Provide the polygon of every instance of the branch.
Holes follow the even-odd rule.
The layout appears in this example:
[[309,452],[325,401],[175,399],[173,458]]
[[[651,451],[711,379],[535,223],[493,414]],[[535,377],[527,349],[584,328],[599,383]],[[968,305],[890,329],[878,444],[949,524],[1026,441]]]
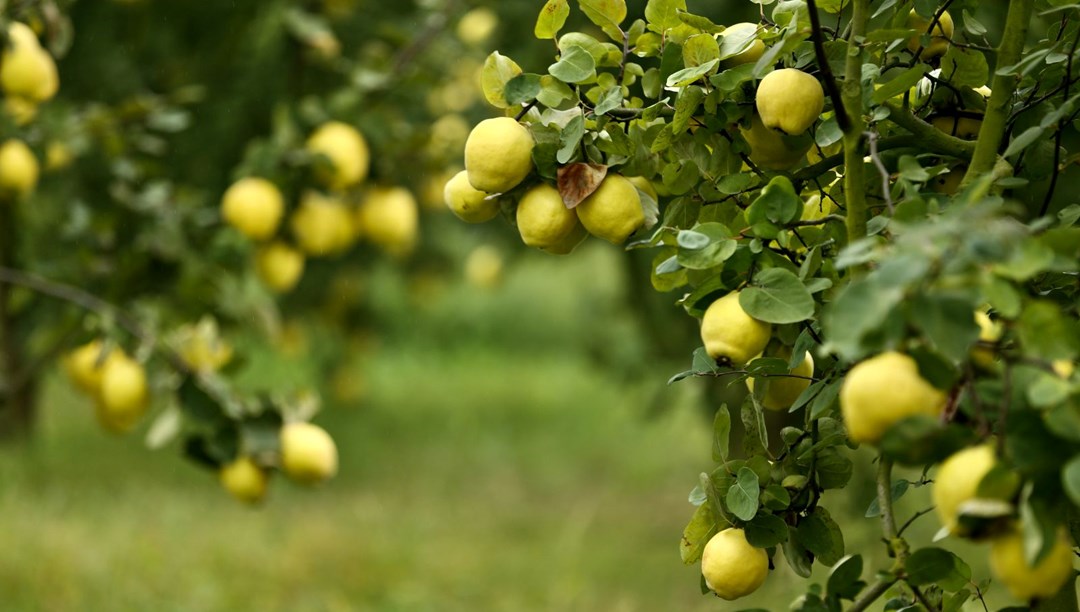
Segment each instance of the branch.
[[864,122],[863,117],[862,65],[863,59],[862,45],[869,17],[869,0],[852,0],[853,9],[848,40],[843,87],[843,105],[848,117],[848,129],[844,131],[844,156],[845,166],[844,181],[847,210],[846,226],[848,243],[856,242],[866,236],[868,215],[865,191],[865,177],[863,143]]
[[[1045,216],[1048,212],[1060,177],[1061,150],[1065,124],[1060,122],[1055,133],[1054,148],[1053,171],[1051,182],[1041,207],[1039,217]],[[1078,32],[1069,51],[1067,60],[1063,99],[1066,103],[1070,97],[1070,89],[1073,71],[1073,59],[1080,41],[1080,32]]]
[[854,601],[853,605],[849,608],[848,612],[862,612],[866,610],[892,586],[896,581],[895,577],[884,578],[879,580],[866,589],[858,599]]
[[847,133],[850,129],[850,120],[846,111],[842,95],[827,58],[823,42],[823,30],[815,0],[807,0],[812,29],[812,38],[816,59],[824,81],[826,89],[833,104],[836,118],[841,131]]
[[806,220],[798,220],[785,224],[785,227],[791,228],[798,227],[822,225],[832,221],[845,222],[845,216],[834,214],[829,214],[818,219]]
[[142,341],[154,347],[176,370],[189,375],[196,374],[187,362],[175,352],[158,342],[156,337],[145,329],[134,317],[118,306],[76,287],[56,282],[31,274],[7,267],[0,266],[0,284],[21,286],[47,296],[68,302],[85,309],[113,319],[123,328]]
[[[998,153],[1003,142],[1010,112],[1010,103],[1016,88],[1017,81],[1015,75],[995,73],[992,84],[992,94],[988,102],[983,121],[980,129],[972,159],[961,185],[966,185],[980,177],[992,172],[997,161]],[[1013,66],[1021,60],[1025,41],[1033,9],[1034,0],[1010,0],[1003,34],[995,64],[999,67]]]
[[889,120],[912,133],[918,140],[921,146],[933,152],[963,159],[971,159],[976,147],[975,143],[952,136],[938,129],[914,115],[910,110],[890,101],[886,101],[882,104],[890,110]]

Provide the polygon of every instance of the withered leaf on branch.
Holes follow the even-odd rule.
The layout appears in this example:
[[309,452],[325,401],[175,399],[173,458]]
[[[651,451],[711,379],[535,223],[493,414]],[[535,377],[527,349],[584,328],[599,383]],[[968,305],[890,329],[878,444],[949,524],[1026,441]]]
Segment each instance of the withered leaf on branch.
[[607,174],[607,166],[593,163],[574,163],[559,168],[557,174],[558,190],[566,207],[571,210],[596,190]]

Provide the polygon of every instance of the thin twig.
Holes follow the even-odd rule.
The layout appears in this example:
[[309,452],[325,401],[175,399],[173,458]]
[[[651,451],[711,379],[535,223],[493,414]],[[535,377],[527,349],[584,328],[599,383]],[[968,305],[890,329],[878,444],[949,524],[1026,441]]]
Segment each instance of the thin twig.
[[862,612],[866,610],[890,588],[897,580],[893,577],[879,580],[863,591],[859,598],[854,601],[848,612]]
[[869,131],[864,133],[868,141],[870,157],[881,176],[883,193],[890,215],[895,214],[894,205],[891,196],[891,189],[890,182],[891,176],[887,169],[882,162],[878,153],[878,146],[879,134],[875,131]]
[[[1057,186],[1061,172],[1060,165],[1063,134],[1065,130],[1065,123],[1059,123],[1055,134],[1054,145],[1053,173],[1050,184],[1041,207],[1039,215],[1041,217],[1047,214]],[[1078,32],[1069,51],[1066,67],[1065,83],[1063,99],[1066,103],[1070,97],[1070,84],[1072,77],[1073,59],[1080,41],[1080,32]]]

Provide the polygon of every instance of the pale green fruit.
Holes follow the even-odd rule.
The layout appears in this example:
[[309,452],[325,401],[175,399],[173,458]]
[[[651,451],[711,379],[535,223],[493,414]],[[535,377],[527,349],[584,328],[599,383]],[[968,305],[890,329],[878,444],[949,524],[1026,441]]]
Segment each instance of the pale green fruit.
[[726,359],[734,366],[741,366],[763,351],[770,339],[772,329],[770,324],[753,318],[745,312],[739,302],[739,292],[730,292],[710,305],[703,315],[700,333],[707,353],[714,359]]
[[804,133],[817,119],[823,110],[825,101],[823,88],[815,77],[796,69],[785,68],[771,72],[762,79],[757,89],[755,102],[757,111],[766,127],[781,130],[790,135],[798,135]]
[[284,425],[280,432],[280,440],[282,467],[285,473],[296,482],[304,484],[315,484],[323,482],[336,474],[338,466],[338,455],[336,445],[328,433],[319,426],[304,422],[295,422]]
[[316,165],[316,177],[326,186],[335,189],[343,189],[357,185],[368,175],[370,161],[370,152],[366,140],[356,128],[343,122],[333,121],[322,124],[308,139],[305,147],[311,153],[324,155],[330,162],[329,167]]
[[219,473],[219,479],[223,487],[238,500],[250,504],[259,503],[265,496],[267,491],[269,478],[266,471],[247,456],[238,458],[234,461],[221,467]]
[[284,293],[293,289],[302,276],[305,265],[305,257],[303,253],[283,242],[276,241],[259,248],[255,257],[256,272],[261,281],[269,288],[276,293]]
[[793,168],[806,160],[807,154],[813,146],[813,140],[808,135],[798,136],[790,136],[779,131],[766,127],[758,115],[754,114],[751,118],[749,129],[740,128],[741,133],[751,148],[749,158],[755,165],[767,170],[788,170]]
[[609,174],[604,178],[599,187],[576,207],[577,215],[585,229],[591,234],[618,245],[624,243],[628,237],[646,222],[639,193],[633,183],[623,176],[616,174]]
[[910,416],[918,415],[939,416],[943,411],[947,396],[920,376],[915,360],[909,356],[898,352],[886,352],[860,362],[848,372],[840,391],[840,405],[849,436],[854,442],[876,444],[892,425]]
[[363,200],[356,213],[356,221],[363,237],[393,256],[404,256],[411,252],[417,241],[419,217],[419,206],[414,196],[408,189],[401,187],[380,187],[371,190]]
[[475,189],[469,182],[467,171],[461,171],[454,175],[446,184],[444,190],[444,199],[447,206],[455,215],[464,221],[471,223],[480,223],[488,221],[497,216],[499,209],[498,201],[494,198],[488,199],[488,193]]
[[[803,361],[794,369],[789,372],[793,375],[804,378],[773,376],[767,378],[767,385],[762,400],[762,404],[765,408],[776,411],[785,411],[791,408],[800,395],[809,387],[814,370],[814,362],[811,354],[806,352]],[[746,382],[751,394],[754,390],[755,384],[755,378],[747,378]],[[786,359],[790,356],[782,353],[776,356]]]
[[1034,598],[1050,598],[1057,594],[1074,575],[1074,556],[1070,537],[1062,530],[1058,532],[1057,539],[1048,555],[1033,567],[1029,566],[1025,559],[1023,538],[1019,528],[996,538],[991,542],[990,559],[990,567],[993,575],[1006,585],[1016,599],[1026,602]]
[[527,191],[519,202],[516,214],[516,223],[523,242],[527,245],[558,254],[568,254],[580,241],[584,231],[579,222],[577,212],[566,207],[557,189],[546,184],[538,184]]
[[932,497],[936,512],[943,525],[953,534],[962,535],[959,524],[959,507],[964,503],[977,497],[977,492],[980,482],[993,468],[997,462],[993,447],[989,445],[982,445],[964,449],[955,453],[942,462],[935,477],[932,492]]
[[528,129],[512,118],[501,117],[483,120],[473,128],[465,144],[465,164],[470,184],[476,189],[491,194],[502,193],[511,190],[525,179],[533,168],[532,151],[535,143]]
[[[766,48],[764,42],[759,39],[755,39],[746,49],[735,55],[724,60],[725,66],[734,66],[749,63],[755,63],[760,59]],[[760,26],[756,23],[740,22],[727,27],[721,34],[726,38],[738,38],[743,40],[747,37],[752,36],[756,33]]]
[[20,140],[12,139],[0,144],[0,193],[12,194],[18,197],[24,197],[33,191],[37,185],[39,174],[39,163],[30,148]]
[[754,547],[748,542],[743,529],[729,528],[719,532],[711,538],[704,548],[701,561],[701,568],[707,587],[722,599],[733,600],[749,595],[761,587],[768,575],[769,562],[767,552],[763,549]]
[[231,185],[222,196],[221,209],[223,219],[249,238],[256,240],[263,240],[275,235],[285,210],[282,194],[278,188],[268,180],[256,177],[248,177],[239,180]]
[[[931,34],[931,43],[920,52],[919,58],[925,60],[942,56],[947,52],[950,44],[948,39],[952,38],[954,31],[954,23],[950,14],[946,10],[941,15]],[[907,17],[907,27],[919,33],[909,38],[907,44],[908,49],[914,54],[921,45],[921,37],[929,29],[930,22],[912,9]]]
[[96,405],[98,419],[106,429],[119,433],[127,432],[134,427],[147,409],[149,401],[148,385],[146,373],[143,366],[117,349],[114,349],[101,368],[101,376]]

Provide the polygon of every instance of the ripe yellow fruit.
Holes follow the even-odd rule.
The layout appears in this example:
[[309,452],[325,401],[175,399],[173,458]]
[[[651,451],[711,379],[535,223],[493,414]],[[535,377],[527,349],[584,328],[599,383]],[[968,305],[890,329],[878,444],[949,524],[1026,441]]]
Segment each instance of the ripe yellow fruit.
[[94,340],[70,351],[62,360],[64,370],[76,387],[89,394],[97,394],[100,388],[102,373],[105,363],[117,353],[116,349],[110,350],[108,354],[102,356],[103,343],[99,340]]
[[488,39],[498,26],[499,21],[497,13],[488,8],[482,7],[468,11],[459,21],[456,30],[456,34],[461,41],[469,45],[478,46]]
[[633,176],[629,177],[626,177],[638,190],[648,195],[655,201],[659,202],[659,195],[654,185],[647,179],[641,176]]
[[739,302],[739,292],[733,291],[713,302],[704,313],[700,332],[706,351],[715,360],[726,359],[734,366],[742,366],[764,350],[770,339],[772,329],[770,324],[753,318],[745,312]]
[[[739,53],[724,60],[724,65],[728,67],[744,64],[757,62],[761,57],[765,50],[765,43],[759,39],[755,39],[746,49]],[[758,23],[740,22],[727,27],[722,33],[725,39],[729,37],[741,39],[754,35],[760,27]]]
[[1014,597],[1025,602],[1035,598],[1048,598],[1056,595],[1074,574],[1072,544],[1070,537],[1062,530],[1057,534],[1057,539],[1048,555],[1034,567],[1030,567],[1025,560],[1023,538],[1019,530],[1014,530],[991,541],[990,566],[993,575],[1005,584]]
[[755,103],[758,114],[766,127],[781,130],[790,135],[798,135],[804,133],[817,119],[823,110],[825,101],[823,88],[815,77],[796,69],[785,68],[773,71],[764,77],[758,86]]
[[359,131],[350,125],[337,121],[331,121],[321,125],[307,140],[306,148],[310,153],[323,155],[330,161],[329,166],[316,163],[316,177],[326,186],[335,189],[345,189],[359,184],[368,175],[370,160],[370,152],[366,141]]
[[471,223],[479,223],[488,221],[497,216],[499,209],[498,201],[494,198],[486,200],[488,193],[473,188],[468,179],[467,171],[461,171],[452,177],[446,184],[444,190],[444,199],[447,206],[455,215],[464,221]]
[[769,560],[765,550],[751,546],[742,529],[728,528],[719,532],[711,538],[704,548],[701,561],[702,572],[707,586],[721,598],[727,600],[733,600],[749,595],[761,587],[768,575]]
[[982,120],[977,118],[966,116],[962,116],[941,115],[931,119],[931,123],[934,127],[943,132],[964,140],[973,140],[977,138],[982,124]]
[[741,133],[751,148],[749,158],[755,165],[768,170],[790,170],[804,161],[813,144],[813,140],[808,135],[794,137],[766,127],[758,115],[754,114],[751,118],[750,129],[740,128]]
[[8,32],[10,46],[5,49],[0,57],[0,86],[7,95],[26,99],[35,103],[46,101],[55,95],[59,86],[57,67],[52,57],[41,46],[32,30],[24,24],[13,21]]
[[645,224],[645,216],[637,189],[627,178],[617,174],[609,174],[603,180],[597,189],[576,206],[577,215],[581,223],[589,233],[617,245],[624,243],[629,236]]
[[523,181],[533,168],[532,155],[534,140],[528,129],[512,118],[500,117],[485,120],[476,125],[470,133],[465,145],[465,165],[470,183],[475,189],[492,194],[502,193],[510,190]]
[[502,278],[503,261],[497,249],[485,244],[474,249],[466,258],[464,269],[465,280],[468,284],[479,289],[490,289],[498,285]]
[[74,156],[70,148],[66,143],[59,141],[52,141],[47,145],[45,155],[45,170],[50,171],[59,170],[68,167],[72,163]]
[[943,411],[947,396],[920,376],[917,364],[913,358],[898,352],[885,352],[861,362],[852,368],[845,379],[840,392],[840,405],[849,436],[853,441],[861,443],[876,443],[893,424],[907,417],[918,415],[939,416]]
[[[1003,323],[993,320],[982,310],[974,312],[974,317],[979,329],[978,340],[982,342],[995,343],[1000,340],[1004,332]],[[974,346],[970,352],[971,358],[976,364],[984,368],[989,368],[993,367],[996,355],[992,348],[979,346]]]
[[12,139],[0,144],[0,194],[12,195],[16,197],[24,197],[33,191],[37,185],[39,174],[39,163],[30,148],[20,140]]
[[935,477],[932,489],[932,497],[936,512],[943,525],[953,534],[966,535],[960,531],[958,510],[962,504],[977,497],[977,492],[980,482],[991,470],[996,465],[997,461],[993,447],[989,445],[981,445],[958,451],[942,462]]
[[341,252],[350,246],[356,237],[356,231],[349,208],[338,198],[324,195],[314,191],[309,191],[304,193],[299,206],[293,213],[290,219],[290,227],[300,249],[305,253],[312,256],[324,256]]
[[[954,32],[954,24],[951,16],[946,10],[941,15],[931,34],[931,43],[918,54],[920,59],[930,59],[944,55],[947,51]],[[924,18],[912,9],[907,18],[907,28],[917,30],[918,34],[908,39],[907,46],[912,53],[916,53],[922,45],[921,40],[922,35],[926,33],[931,22]]]
[[584,238],[585,232],[579,221],[575,211],[566,207],[558,190],[548,184],[539,184],[529,189],[522,197],[516,210],[516,223],[523,242],[527,245],[558,254],[568,254]]
[[11,117],[15,124],[19,126],[24,126],[30,123],[37,116],[38,104],[25,98],[14,96],[8,96],[3,99],[4,112]]
[[241,456],[232,462],[221,467],[219,473],[219,479],[223,487],[232,495],[241,502],[252,504],[262,501],[266,494],[268,486],[268,475],[266,471],[252,460],[250,456]]
[[357,210],[356,221],[360,231],[365,237],[391,255],[402,256],[412,251],[417,240],[418,224],[418,205],[415,198],[409,190],[402,187],[379,187],[370,191]]
[[118,433],[126,432],[133,428],[147,409],[149,397],[146,372],[140,364],[118,350],[115,350],[116,356],[108,359],[102,368],[100,385],[96,406],[98,419],[106,429]]
[[1063,359],[1059,359],[1051,362],[1051,367],[1058,376],[1064,379],[1069,379],[1075,371],[1075,364],[1069,360]]
[[265,179],[256,177],[247,177],[234,182],[224,193],[221,202],[221,210],[224,220],[249,238],[259,240],[270,238],[277,230],[284,213],[284,201],[281,193],[273,183]]
[[[776,411],[786,411],[793,405],[798,398],[810,385],[814,370],[814,362],[811,354],[806,352],[803,361],[794,369],[789,372],[796,377],[771,376],[767,380],[767,386],[762,399],[762,404],[765,408]],[[751,394],[754,390],[755,383],[753,378],[749,378],[746,382]],[[791,355],[781,352],[778,357],[786,359]]]
[[304,422],[295,422],[284,425],[280,432],[281,459],[284,472],[294,481],[304,484],[315,484],[325,481],[336,474],[338,465],[338,455],[336,445],[328,433],[319,426]]
[[305,259],[303,253],[283,242],[277,241],[261,247],[256,253],[255,257],[256,273],[265,285],[273,291],[279,293],[289,292],[299,281],[304,271]]
[[195,326],[182,340],[178,349],[179,354],[190,367],[199,371],[215,371],[226,365],[232,359],[233,349],[231,345],[220,338],[207,332],[205,327]]
[[819,220],[835,212],[836,208],[835,202],[830,198],[825,198],[823,202],[820,193],[814,193],[807,198],[804,203],[803,211],[800,218],[805,221],[810,221]]

